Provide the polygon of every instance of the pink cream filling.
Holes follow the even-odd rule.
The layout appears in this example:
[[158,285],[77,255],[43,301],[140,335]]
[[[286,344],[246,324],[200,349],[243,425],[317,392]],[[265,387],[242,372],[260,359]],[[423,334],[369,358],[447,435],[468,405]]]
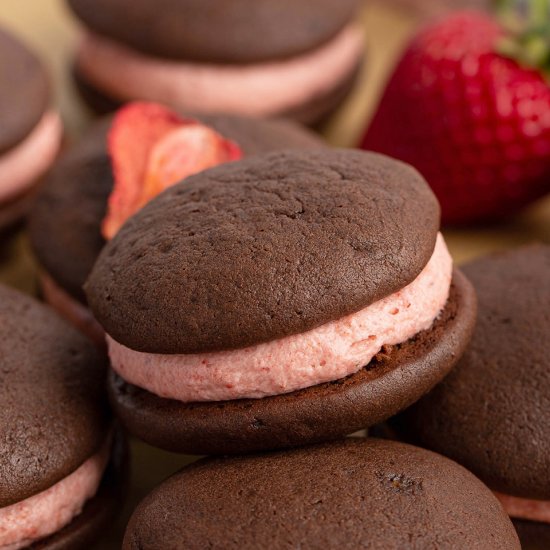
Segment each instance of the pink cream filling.
[[73,518],[80,514],[86,502],[96,494],[110,456],[111,442],[110,436],[99,452],[87,460],[74,472],[45,491],[9,506],[0,508],[0,550],[16,550],[23,548],[60,530],[71,522]]
[[97,346],[104,348],[105,344],[105,334],[102,328],[94,317],[89,309],[66,293],[52,278],[43,271],[41,271],[39,277],[44,300],[63,317],[84,334],[90,338]]
[[516,497],[496,492],[494,493],[501,503],[508,515],[513,518],[523,519],[537,522],[550,523],[550,501],[535,500]]
[[431,259],[417,278],[403,289],[357,312],[304,333],[237,350],[198,354],[152,354],[133,351],[106,335],[112,367],[124,380],[162,397],[187,402],[227,400],[278,395],[345,377],[360,370],[380,351],[383,345],[393,345],[404,342],[419,332],[430,328],[448,300],[452,273],[452,261],[442,236],[438,235],[436,245]]
[[330,92],[349,75],[363,55],[364,47],[363,31],[356,25],[352,23],[329,42],[313,51],[289,59],[248,65],[225,65],[172,61],[147,56],[101,36],[87,32],[80,47],[77,63],[79,71],[94,85],[120,100],[141,99],[156,101],[192,112],[213,112],[217,111],[262,116],[284,111]]
[[26,139],[12,149],[0,156],[0,202],[8,201],[28,191],[40,176],[45,173],[53,162],[60,148],[63,131],[61,120],[56,112],[48,111]]

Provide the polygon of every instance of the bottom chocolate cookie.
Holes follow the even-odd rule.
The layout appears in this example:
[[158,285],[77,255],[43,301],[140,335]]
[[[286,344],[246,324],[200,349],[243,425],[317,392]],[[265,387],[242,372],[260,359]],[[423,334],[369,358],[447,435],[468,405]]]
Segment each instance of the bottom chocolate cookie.
[[185,403],[160,397],[129,384],[111,371],[109,385],[110,399],[119,417],[128,430],[150,444],[172,451],[193,454],[231,454],[304,445],[334,439],[380,422],[409,406],[425,394],[446,376],[463,352],[474,328],[476,313],[476,296],[471,284],[459,271],[455,269],[449,300],[444,310],[431,329],[418,334],[415,338],[381,353],[362,370],[344,379],[315,386],[291,393],[259,399],[195,403]]
[[522,546],[522,550],[548,550],[550,547],[550,524],[546,523],[524,520],[513,518],[512,522],[518,534]]
[[34,189],[6,203],[0,204],[0,234],[8,231],[22,221],[29,210],[36,194],[36,189]]

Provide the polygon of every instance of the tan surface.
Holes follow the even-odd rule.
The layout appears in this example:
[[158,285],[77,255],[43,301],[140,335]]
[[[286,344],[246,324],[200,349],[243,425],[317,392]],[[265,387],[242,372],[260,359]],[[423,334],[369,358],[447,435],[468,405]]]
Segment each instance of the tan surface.
[[[89,117],[78,101],[69,79],[71,52],[78,35],[78,30],[64,8],[61,0],[1,0],[0,5],[0,22],[15,30],[40,52],[49,64],[54,75],[57,102],[65,120],[69,136],[75,139],[89,121]],[[397,54],[417,24],[417,17],[393,8],[382,0],[378,5],[365,8],[363,15],[368,42],[367,67],[359,87],[341,111],[327,127],[326,136],[332,144],[349,147],[355,143],[373,109]],[[504,248],[537,239],[550,242],[550,198],[540,202],[519,218],[501,225],[471,230],[447,231],[446,236],[455,259],[460,262],[491,250]],[[125,519],[137,501],[165,477],[176,470],[190,459],[154,450],[140,443],[133,443],[134,461],[131,494],[122,517],[98,547],[108,549],[118,547]],[[30,292],[35,291],[35,270],[25,237],[20,232],[0,244],[0,280]]]

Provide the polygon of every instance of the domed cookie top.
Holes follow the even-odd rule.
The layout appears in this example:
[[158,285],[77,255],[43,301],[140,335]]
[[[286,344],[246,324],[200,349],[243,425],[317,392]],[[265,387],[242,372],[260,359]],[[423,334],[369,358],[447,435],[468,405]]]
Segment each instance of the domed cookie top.
[[0,285],[0,508],[27,498],[50,487],[71,473],[100,448],[106,435],[108,423],[107,407],[104,396],[106,362],[88,341],[49,310],[29,297]]
[[91,30],[149,54],[164,57],[215,63],[249,63],[292,56],[317,47],[330,39],[351,20],[359,4],[358,0],[258,0],[252,2],[245,0],[158,0],[154,2],[148,0],[69,0],[69,5]]
[[11,34],[0,28],[0,83],[0,120],[0,154],[14,147],[26,137],[38,123],[47,108],[49,100],[49,87],[47,75],[39,59]]
[[383,156],[352,150],[281,151],[224,165],[190,178],[161,194],[125,224],[116,237],[104,248],[87,284],[87,297],[94,313],[111,337],[134,350],[158,353],[188,353],[239,348],[301,332],[358,310],[408,285],[421,271],[432,255],[439,224],[439,205],[424,181],[413,168]]
[[510,521],[489,489],[462,467],[439,455],[401,443],[371,439],[348,439],[336,443],[244,458],[204,460],[180,471],[151,493],[137,508],[128,525],[123,546],[124,550],[148,550],[161,547],[174,549],[217,548],[382,548],[386,549],[419,548],[519,549],[519,542]]
[[482,258],[467,265],[464,269],[477,290],[479,301],[478,323],[468,350],[450,375],[425,398],[403,415],[405,433],[410,433],[422,443],[451,457],[468,467],[495,490],[513,495],[546,500],[550,499],[550,320],[550,245],[532,245],[508,252]]
[[[73,147],[66,153],[49,174],[36,199],[30,218],[31,243],[42,267],[72,296],[80,301],[85,302],[83,286],[105,242],[100,231],[101,222],[106,213],[107,201],[113,187],[113,175],[106,144],[106,134],[110,126],[110,118],[99,122]],[[324,142],[313,133],[293,122],[284,120],[264,120],[228,115],[200,115],[200,120],[237,143],[246,156],[289,147],[300,149],[309,149],[324,146]]]

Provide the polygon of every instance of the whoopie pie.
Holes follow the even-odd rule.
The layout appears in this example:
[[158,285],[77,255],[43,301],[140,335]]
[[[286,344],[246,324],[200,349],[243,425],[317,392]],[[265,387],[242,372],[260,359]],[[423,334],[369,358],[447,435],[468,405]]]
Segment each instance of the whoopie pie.
[[497,495],[513,520],[525,548],[549,549],[550,542],[550,245],[534,244],[528,246],[478,259],[465,266],[464,270],[476,288],[479,298],[479,319],[470,345],[453,372],[427,396],[396,420],[395,424],[400,433],[463,464],[482,479]]
[[0,229],[5,228],[21,218],[30,204],[29,198],[39,178],[49,167],[58,153],[62,137],[62,124],[59,116],[51,106],[50,87],[46,71],[40,60],[23,44],[5,29],[0,28],[0,117]]
[[[79,142],[63,155],[48,175],[35,201],[29,217],[31,243],[41,269],[41,285],[45,299],[60,313],[100,345],[104,343],[104,332],[89,312],[83,286],[99,253],[107,241],[102,233],[102,224],[107,214],[109,200],[114,194],[115,180],[124,179],[124,174],[116,174],[113,168],[113,159],[130,156],[129,161],[133,166],[137,164],[133,141],[146,142],[159,123],[168,119],[176,121],[175,129],[170,129],[168,133],[177,135],[180,127],[187,128],[176,114],[159,105],[142,103],[134,103],[122,109],[114,118],[107,118],[94,125]],[[285,120],[262,120],[239,116],[217,114],[200,116],[205,133],[209,128],[232,141],[244,156],[290,147],[299,149],[324,147],[323,141],[311,132],[293,122]],[[189,159],[197,158],[208,146],[202,141],[197,148],[190,148],[191,143],[179,140],[180,151],[189,151]],[[125,134],[127,143],[124,147],[108,147],[108,134],[119,131]],[[142,158],[156,150],[152,145]]]
[[76,56],[75,77],[84,97],[96,110],[105,111],[124,101],[139,99],[158,101],[189,112],[224,112],[255,116],[285,115],[308,124],[324,118],[336,108],[348,94],[358,76],[364,53],[363,30],[353,21],[359,5],[359,0],[231,0],[156,0],[68,0],[68,4],[83,24],[85,32]]
[[198,454],[235,453],[294,446],[333,439],[381,421],[416,401],[448,373],[467,346],[476,316],[475,293],[466,278],[454,268],[439,228],[439,205],[423,178],[410,166],[370,152],[326,149],[275,152],[219,166],[191,177],[163,192],[127,221],[100,254],[85,287],[92,313],[106,331],[111,362],[110,395],[117,413],[131,432],[164,449]]
[[508,517],[490,490],[467,470],[443,456],[402,443],[373,439],[348,438],[342,441],[287,451],[242,457],[204,459],[185,468],[164,482],[142,501],[129,521],[122,550],[190,550],[207,548],[248,549],[268,548],[278,550],[293,548],[310,549],[328,548],[398,550],[428,549],[515,550],[520,548],[518,538]]
[[125,447],[120,433],[114,431],[105,392],[106,360],[87,339],[67,324],[47,307],[16,291],[0,285],[0,548],[12,550],[29,547],[45,550],[76,548],[88,549],[114,515],[123,491]]

